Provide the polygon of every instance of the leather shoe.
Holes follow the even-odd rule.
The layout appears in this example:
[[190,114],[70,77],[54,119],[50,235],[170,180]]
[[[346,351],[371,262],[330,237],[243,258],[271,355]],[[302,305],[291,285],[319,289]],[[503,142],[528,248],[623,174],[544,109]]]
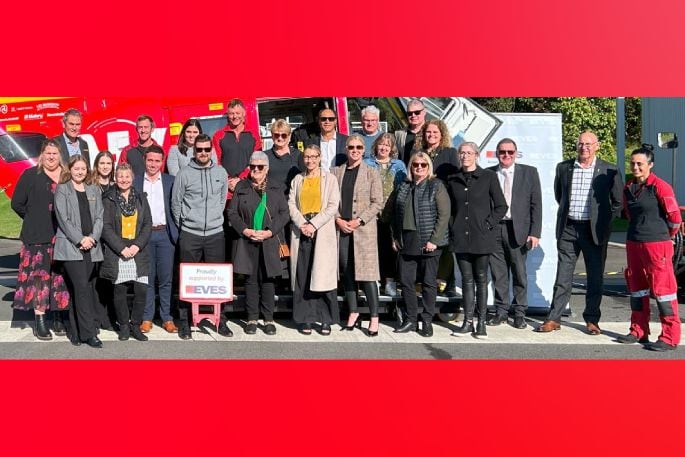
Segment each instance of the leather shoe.
[[538,328],[534,330],[539,333],[548,333],[556,330],[560,330],[561,327],[559,323],[555,321],[551,320],[546,320],[542,325],[538,327]]
[[233,332],[231,330],[227,325],[226,321],[221,320],[219,326],[217,330],[219,334],[220,335],[226,337],[231,337],[233,336]]
[[320,329],[319,333],[324,336],[327,336],[331,334],[331,325],[327,323],[322,323]]
[[586,325],[588,333],[588,334],[593,335],[600,335],[601,333],[601,329],[597,326],[599,325],[589,322]]
[[148,333],[152,329],[153,325],[152,321],[143,321],[140,325],[140,331],[143,333]]
[[423,322],[422,328],[419,334],[424,337],[432,337],[434,332],[433,331],[433,327],[431,322]]
[[408,333],[416,330],[417,324],[416,322],[411,322],[413,321],[406,320],[404,324],[393,331],[395,333]]
[[180,339],[185,340],[190,340],[192,339],[191,332],[190,328],[188,324],[181,324],[178,331],[178,335]]
[[498,314],[489,319],[486,324],[489,326],[498,326],[504,323],[508,323],[508,317],[505,315]]
[[178,332],[178,328],[176,326],[173,321],[169,320],[170,321],[165,321],[162,325],[163,329],[169,333],[176,333]]
[[257,333],[257,323],[253,321],[247,323],[244,329],[245,334],[253,335]]
[[86,339],[85,343],[89,346],[93,348],[103,348],[103,344],[101,340],[96,336]]
[[513,324],[512,324],[514,328],[519,329],[525,329],[527,326],[527,324],[524,317],[522,316],[515,316],[514,319]]
[[277,331],[275,324],[272,322],[266,322],[263,330],[266,335],[274,335],[278,332]]

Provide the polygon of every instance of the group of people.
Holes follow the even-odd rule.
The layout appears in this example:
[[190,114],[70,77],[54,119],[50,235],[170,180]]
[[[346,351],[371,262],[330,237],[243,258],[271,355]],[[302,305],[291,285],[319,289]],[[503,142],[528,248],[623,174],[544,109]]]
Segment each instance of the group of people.
[[[426,338],[432,336],[438,280],[443,275],[453,289],[455,264],[462,276],[463,323],[452,334],[487,338],[487,327],[510,322],[516,329],[526,329],[527,289],[526,255],[538,246],[542,227],[542,194],[537,168],[515,162],[519,152],[514,139],[502,138],[495,149],[499,164],[485,169],[479,165],[480,147],[467,141],[453,149],[449,132],[442,120],[426,120],[426,109],[418,98],[408,102],[408,128],[389,134],[378,130],[380,111],[371,105],[362,110],[362,133],[347,136],[338,132],[336,112],[327,108],[318,112],[320,135],[308,140],[301,151],[291,145],[292,128],[283,118],[271,123],[272,148],[262,151],[260,139],[245,129],[245,106],[237,98],[228,103],[228,126],[209,137],[196,119],[187,120],[168,156],[152,137],[154,120],[141,115],[136,122],[137,141],[123,150],[115,171],[113,155],[104,150],[95,157],[91,172],[87,144],[78,138],[82,115],[75,109],[64,114],[64,134],[44,143],[37,165],[21,175],[11,207],[24,219],[19,277],[13,307],[35,311],[35,336],[41,340],[53,338],[45,315],[50,310],[54,334],[67,334],[73,343],[101,347],[97,329],[114,327],[108,311],[113,309],[120,339],[146,340],[151,327],[158,295],[163,329],[191,340],[189,304],[179,300],[177,328],[171,309],[173,266],[179,262],[233,263],[234,273],[244,276],[247,334],[257,333],[261,314],[264,334],[273,335],[276,287],[287,280],[293,296],[293,317],[301,334],[330,334],[335,323],[345,332],[361,327],[358,299],[362,291],[370,313],[367,336],[379,335],[379,283],[383,278],[386,295],[403,295],[397,334],[415,331]],[[600,143],[592,132],[583,132],[577,142],[577,157],[560,163],[556,171],[558,269],[550,315],[535,331],[545,333],[560,329],[560,317],[570,298],[573,270],[581,251],[589,274],[584,317],[589,335],[598,335],[604,264],[612,219],[624,211],[629,218],[627,283],[631,293],[631,333],[618,339],[622,343],[649,343],[649,297],[656,296],[663,331],[650,350],[670,350],[681,341],[670,237],[680,228],[680,213],[671,187],[651,173],[654,156],[648,144],[631,154],[633,179],[624,187],[616,166],[595,157]],[[494,280],[496,313],[487,316],[487,271]],[[348,313],[342,324],[337,296],[340,283]],[[216,331],[223,336],[233,336],[224,312]],[[130,315],[127,297],[130,287],[134,297]],[[417,282],[421,290],[423,310],[419,313]]]

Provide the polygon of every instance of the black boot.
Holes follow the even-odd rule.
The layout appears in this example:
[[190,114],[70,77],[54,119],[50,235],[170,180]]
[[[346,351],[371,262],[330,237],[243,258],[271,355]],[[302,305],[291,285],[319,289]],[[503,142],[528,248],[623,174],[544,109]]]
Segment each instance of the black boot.
[[452,336],[460,336],[475,332],[474,331],[473,320],[464,320],[462,326],[456,329],[452,332]]
[[52,340],[52,335],[46,323],[44,314],[35,314],[35,326],[33,330],[34,335],[38,339],[44,341],[48,341]]
[[486,322],[485,319],[480,318],[478,322],[476,329],[474,333],[474,337],[479,338],[487,338],[486,326]]
[[125,341],[129,339],[130,335],[130,325],[128,324],[122,324],[120,326],[118,338],[121,341]]
[[56,336],[67,336],[67,330],[64,324],[63,319],[63,311],[55,311],[51,314],[53,314],[53,331]]
[[433,335],[433,329],[432,322],[423,321],[422,330],[419,332],[421,336],[426,337],[432,337]]
[[144,334],[142,332],[140,329],[140,323],[131,323],[130,326],[131,331],[130,329],[131,336],[135,339],[139,341],[148,341],[148,337]]

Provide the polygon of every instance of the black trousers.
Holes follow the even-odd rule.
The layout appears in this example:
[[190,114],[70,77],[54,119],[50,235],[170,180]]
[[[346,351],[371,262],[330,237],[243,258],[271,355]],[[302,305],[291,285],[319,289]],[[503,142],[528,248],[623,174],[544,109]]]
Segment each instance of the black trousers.
[[[142,324],[147,294],[147,284],[143,284],[138,282],[131,281],[113,285],[113,302],[118,322],[120,327],[129,324],[129,320],[132,325],[138,325]],[[129,311],[127,298],[128,286],[133,283],[134,298],[132,310],[129,317]]]
[[91,260],[89,254],[86,254],[83,261],[67,261],[63,263],[67,276],[67,282],[70,293],[73,299],[73,313],[70,313],[72,331],[78,329],[79,338],[84,341],[97,335],[96,312],[96,295],[95,291],[96,273],[95,265]]
[[259,243],[257,258],[253,260],[253,272],[245,278],[246,305],[248,321],[259,319],[260,307],[265,321],[272,321],[275,307],[275,288],[276,278],[269,278],[266,272],[266,268],[263,258],[263,244]]
[[528,250],[526,244],[517,247],[511,221],[502,221],[496,229],[496,241],[495,248],[489,259],[490,269],[494,285],[495,294],[494,299],[497,315],[508,316],[512,304],[509,293],[510,285],[510,273],[514,300],[513,309],[516,316],[524,317],[528,306],[527,297],[527,281],[526,260]]
[[456,258],[462,277],[462,291],[465,321],[472,321],[474,316],[474,312],[477,308],[479,320],[485,320],[487,312],[487,273],[489,258],[489,254],[471,254],[457,253]]
[[547,319],[559,322],[564,309],[569,302],[571,296],[573,275],[578,256],[582,252],[587,274],[587,280],[586,303],[583,317],[586,322],[597,324],[601,316],[600,308],[603,289],[603,279],[607,248],[607,244],[598,245],[594,243],[589,222],[568,223],[557,243],[558,257],[558,262],[556,279],[554,287],[552,304]]
[[311,277],[316,239],[312,239],[302,236],[300,240],[296,269],[295,286],[293,293],[293,318],[296,323],[312,323],[317,322],[333,324],[337,324],[340,318],[336,290],[321,292],[315,292],[310,290]]
[[415,323],[418,322],[418,301],[415,286],[416,282],[420,281],[422,285],[422,293],[423,311],[421,315],[422,321],[428,323],[432,322],[433,317],[436,311],[435,306],[437,291],[437,272],[441,249],[436,249],[435,255],[425,256],[400,255],[399,269],[403,300],[406,307],[407,315],[408,320]]
[[379,267],[381,280],[386,279],[395,279],[397,274],[398,266],[398,254],[392,248],[392,239],[390,225],[379,221],[378,224],[377,241],[379,253]]
[[[226,241],[223,232],[207,236],[199,236],[182,230],[179,234],[179,238],[177,244],[177,248],[180,262],[197,263],[201,262],[212,263],[225,263],[225,249]],[[179,320],[183,323],[189,324],[189,316],[190,304],[179,300]]]
[[358,307],[357,292],[357,283],[361,286],[364,291],[369,308],[371,317],[378,317],[379,300],[378,293],[378,288],[375,281],[355,281],[355,263],[353,233],[352,235],[341,235],[339,239],[339,260],[345,294],[345,298],[350,313],[357,312]]

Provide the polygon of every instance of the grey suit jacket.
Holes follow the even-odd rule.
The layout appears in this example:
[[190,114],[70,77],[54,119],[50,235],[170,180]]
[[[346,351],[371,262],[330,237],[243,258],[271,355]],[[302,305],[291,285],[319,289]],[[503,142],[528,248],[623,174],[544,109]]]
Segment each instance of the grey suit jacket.
[[[542,222],[542,203],[541,186],[538,172],[536,168],[528,165],[516,163],[515,165],[514,180],[512,184],[511,213],[512,224],[516,243],[518,248],[526,242],[528,236],[532,236],[537,238],[541,238]],[[499,169],[499,165],[488,168],[496,173]]]
[[[598,245],[608,243],[613,218],[619,216],[622,208],[622,195],[623,183],[622,178],[616,166],[597,157],[593,176],[591,194],[591,229],[594,242]],[[557,216],[556,234],[559,240],[566,226],[569,209],[574,163],[576,159],[574,158],[561,162],[557,165],[554,186],[555,198],[559,205]]]
[[103,225],[103,207],[100,193],[96,186],[86,185],[85,190],[89,205],[93,226],[93,232],[89,234],[83,234],[81,228],[81,221],[77,194],[71,181],[57,185],[54,200],[55,210],[58,226],[54,250],[54,260],[69,261],[83,260],[83,254],[79,247],[80,242],[84,235],[90,236],[96,240],[96,245],[90,250],[92,262],[103,261],[103,253],[100,242]]

